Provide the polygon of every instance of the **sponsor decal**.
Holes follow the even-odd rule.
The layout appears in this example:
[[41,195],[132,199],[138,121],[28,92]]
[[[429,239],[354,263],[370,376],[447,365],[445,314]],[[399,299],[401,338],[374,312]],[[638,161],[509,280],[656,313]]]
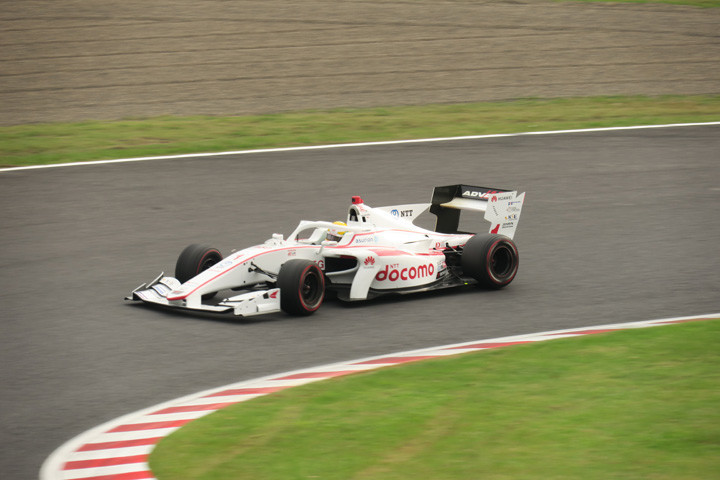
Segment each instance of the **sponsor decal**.
[[463,197],[470,198],[485,198],[485,199],[492,193],[498,193],[494,191],[492,191],[488,192],[479,190],[465,190],[462,195]]
[[403,210],[394,209],[390,211],[392,215],[398,218],[403,218],[412,217],[413,215],[413,209]]
[[377,237],[374,235],[365,235],[361,236],[356,236],[353,242],[355,244],[372,244],[377,243]]
[[430,264],[401,268],[397,265],[386,265],[384,269],[378,272],[375,278],[378,282],[388,281],[392,282],[413,280],[433,276],[436,271],[435,264],[429,263]]
[[178,280],[172,277],[165,277],[158,283],[160,283],[168,287],[169,290],[176,290],[180,288],[181,284]]
[[296,250],[288,250],[288,255],[289,257],[293,257],[296,256]]
[[234,263],[230,260],[226,260],[221,262],[216,265],[217,269],[224,269],[232,265]]
[[166,296],[172,290],[167,286],[163,284],[159,283],[152,286],[152,287],[156,292],[162,296]]
[[463,186],[461,197],[482,200],[488,200],[492,202],[514,200],[513,192],[504,192],[496,190],[492,190]]
[[276,290],[268,294],[269,298],[276,299],[278,294],[279,290]]
[[488,200],[493,194],[497,194],[502,193],[496,190],[491,190],[464,186],[462,189],[462,197],[475,199]]
[[468,190],[468,191],[463,192],[462,196],[465,198],[487,199],[490,193],[497,193],[495,192],[490,192],[472,191]]
[[442,260],[438,262],[437,271],[437,278],[439,278],[445,274],[447,269],[447,265],[445,261],[446,260]]
[[324,271],[325,269],[325,265],[324,260],[320,259],[320,260],[315,261],[319,268]]
[[366,267],[370,267],[374,266],[375,262],[375,258],[371,256],[370,256],[365,259],[364,264]]

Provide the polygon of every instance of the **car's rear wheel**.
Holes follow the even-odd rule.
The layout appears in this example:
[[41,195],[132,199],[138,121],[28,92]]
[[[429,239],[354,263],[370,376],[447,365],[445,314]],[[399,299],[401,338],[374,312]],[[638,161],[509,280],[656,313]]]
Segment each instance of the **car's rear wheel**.
[[462,269],[464,274],[473,278],[483,287],[499,289],[510,284],[517,274],[519,262],[518,250],[511,238],[502,235],[490,234],[482,234],[472,237],[464,246],[461,258]]
[[[175,278],[183,284],[203,271],[208,269],[222,260],[222,255],[218,249],[206,245],[198,244],[191,244],[184,249],[179,256],[176,264],[175,273]],[[203,299],[207,300],[213,297],[216,293],[204,294]]]
[[305,316],[310,315],[321,306],[325,293],[325,280],[322,270],[313,261],[298,259],[294,259],[283,264],[277,278],[277,285],[280,290],[280,297],[281,309],[287,313],[294,315]]

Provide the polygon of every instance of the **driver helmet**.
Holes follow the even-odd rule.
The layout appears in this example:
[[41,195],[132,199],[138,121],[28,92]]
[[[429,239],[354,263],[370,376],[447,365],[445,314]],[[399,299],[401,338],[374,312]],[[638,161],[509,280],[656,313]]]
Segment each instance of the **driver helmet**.
[[347,224],[341,221],[336,221],[332,223],[334,226],[328,229],[328,234],[326,239],[332,241],[339,241],[346,232],[344,229],[338,227],[347,227]]

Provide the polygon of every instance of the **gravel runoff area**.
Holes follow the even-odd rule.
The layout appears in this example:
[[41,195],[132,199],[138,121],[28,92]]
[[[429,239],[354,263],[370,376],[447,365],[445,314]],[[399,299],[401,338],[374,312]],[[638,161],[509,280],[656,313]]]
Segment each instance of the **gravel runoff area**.
[[487,101],[531,97],[558,97],[605,95],[720,94],[720,10],[653,4],[642,5],[559,3],[539,1],[335,0],[155,0],[122,0],[82,1],[29,0],[20,2],[3,1],[0,8],[0,125],[195,114],[234,115],[283,112],[292,110]]

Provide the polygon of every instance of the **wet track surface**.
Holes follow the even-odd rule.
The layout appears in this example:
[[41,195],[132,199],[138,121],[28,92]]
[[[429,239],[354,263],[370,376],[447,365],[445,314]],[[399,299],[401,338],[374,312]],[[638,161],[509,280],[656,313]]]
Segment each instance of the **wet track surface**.
[[[36,479],[41,462],[65,440],[108,419],[195,391],[290,369],[422,347],[545,330],[720,311],[720,203],[719,126],[586,133],[277,153],[0,173],[0,204],[13,207],[0,209],[0,299],[2,310],[0,469],[3,478]],[[528,191],[516,240],[520,251],[520,274],[509,288],[496,292],[465,290],[381,300],[351,307],[329,301],[312,317],[299,319],[277,314],[251,321],[219,320],[170,313],[123,303],[122,296],[163,270],[172,272],[177,255],[190,242],[208,242],[225,252],[264,241],[274,232],[289,233],[300,219],[344,219],[351,195],[360,195],[372,206],[429,201],[432,186],[461,182]]]

